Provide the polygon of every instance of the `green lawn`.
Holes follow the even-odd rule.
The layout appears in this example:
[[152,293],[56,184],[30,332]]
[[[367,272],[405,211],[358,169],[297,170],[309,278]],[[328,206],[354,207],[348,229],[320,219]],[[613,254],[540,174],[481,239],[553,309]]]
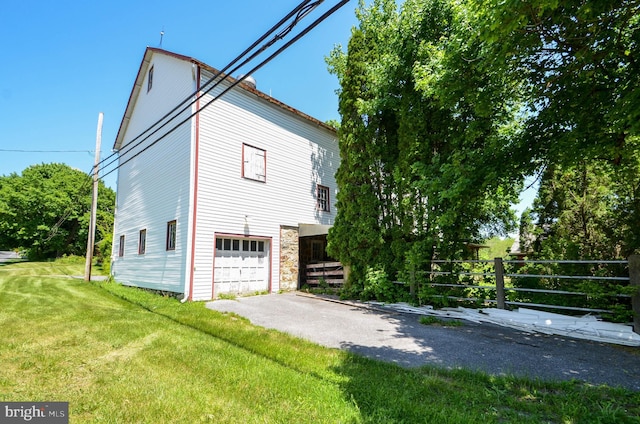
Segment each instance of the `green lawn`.
[[83,263],[63,262],[0,265],[0,401],[69,401],[71,422],[139,423],[256,423],[421,423],[519,423],[640,422],[640,394],[606,387],[592,387],[577,383],[544,383],[512,378],[493,377],[474,372],[431,369],[409,370],[328,349],[273,331],[254,326],[242,318],[207,310],[202,303],[185,303],[110,283],[86,283],[66,276],[82,274]]

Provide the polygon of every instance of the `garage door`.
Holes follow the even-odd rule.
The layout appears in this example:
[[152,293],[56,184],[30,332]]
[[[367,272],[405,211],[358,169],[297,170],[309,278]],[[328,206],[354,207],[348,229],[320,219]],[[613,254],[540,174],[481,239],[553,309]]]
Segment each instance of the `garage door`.
[[222,293],[245,294],[269,291],[269,240],[260,239],[223,237],[216,237],[215,250],[214,280],[216,296]]

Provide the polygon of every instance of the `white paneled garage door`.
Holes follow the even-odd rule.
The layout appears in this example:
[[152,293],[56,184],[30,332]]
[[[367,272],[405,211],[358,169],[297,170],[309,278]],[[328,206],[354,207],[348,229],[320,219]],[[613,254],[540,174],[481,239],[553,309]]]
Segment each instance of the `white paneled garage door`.
[[269,290],[269,241],[263,239],[237,238],[218,236],[215,245],[214,280],[215,286],[214,290],[216,297],[222,293],[245,294],[267,291]]

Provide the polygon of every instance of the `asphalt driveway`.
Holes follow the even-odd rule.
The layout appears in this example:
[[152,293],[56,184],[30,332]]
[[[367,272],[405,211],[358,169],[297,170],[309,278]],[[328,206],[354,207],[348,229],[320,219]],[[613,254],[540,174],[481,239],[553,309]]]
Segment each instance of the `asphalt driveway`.
[[480,324],[465,321],[461,327],[426,326],[421,324],[417,315],[385,311],[357,303],[345,303],[297,293],[286,293],[207,302],[208,309],[224,312],[232,312],[249,319],[253,324],[282,331],[330,347],[343,349],[369,357],[391,362],[408,367],[427,365],[478,370],[497,375],[507,374],[549,380],[564,380],[577,379],[594,385],[605,384],[640,391],[640,348],[632,348],[563,337],[528,333],[484,323]]

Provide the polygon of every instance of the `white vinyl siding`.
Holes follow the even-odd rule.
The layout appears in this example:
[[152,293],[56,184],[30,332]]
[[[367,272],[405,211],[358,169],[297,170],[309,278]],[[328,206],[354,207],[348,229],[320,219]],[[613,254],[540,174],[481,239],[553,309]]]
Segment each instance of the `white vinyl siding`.
[[[336,212],[320,212],[317,207],[317,183],[328,187],[333,201],[337,188],[334,175],[340,160],[335,133],[253,95],[237,87],[219,99],[200,115],[200,132],[197,229],[194,271],[194,299],[209,299],[225,289],[218,285],[218,279],[212,275],[216,233],[235,234],[248,237],[269,238],[271,291],[279,291],[279,277],[280,225],[297,227],[301,223],[332,225]],[[254,180],[238,177],[238,164],[243,163],[242,152],[245,145],[257,147],[265,151],[267,156],[266,184],[256,184]],[[212,280],[217,287],[212,290]],[[205,74],[203,80],[210,76]]]
[[[162,54],[153,54],[149,66],[153,66],[153,89],[146,93],[148,72],[142,84],[144,88],[136,99],[135,108],[125,133],[119,160],[122,165],[118,171],[117,196],[115,218],[115,234],[124,234],[131,240],[137,240],[140,228],[147,229],[145,255],[137,255],[137,243],[127,243],[124,258],[114,257],[112,272],[115,279],[123,284],[182,293],[188,274],[187,270],[189,214],[191,191],[190,185],[192,124],[187,122],[143,152],[144,148],[154,142],[172,126],[136,146],[142,138],[135,139],[153,123],[195,90],[191,64]],[[174,220],[178,223],[175,241],[175,250],[166,250],[166,233],[167,223]],[[181,115],[180,120],[189,115],[192,111],[188,110]]]
[[[135,80],[140,93],[132,102],[133,113],[123,121],[124,133],[117,138],[121,143],[114,233],[135,240],[141,228],[146,229],[145,255],[136,255],[137,243],[126,243],[122,259],[114,254],[112,270],[115,279],[124,284],[182,293],[193,274],[193,292],[188,294],[194,300],[207,300],[221,293],[270,290],[279,291],[281,226],[296,227],[300,224],[332,225],[335,218],[334,198],[337,190],[334,175],[340,161],[335,132],[239,87],[234,88],[198,115],[199,129],[194,118],[136,157],[132,156],[154,142],[163,131],[136,147],[133,140],[153,123],[195,90],[198,64],[148,49],[141,71],[145,75]],[[329,213],[318,210],[317,185],[327,187],[329,191]],[[167,223],[176,220],[175,250],[167,250]],[[228,237],[231,249],[216,252],[216,237]],[[228,86],[223,84],[199,102],[202,106]],[[149,71],[153,67],[152,89],[147,91]],[[212,75],[204,70],[201,82],[207,81]],[[234,264],[234,252],[245,261]],[[194,107],[181,115],[182,119],[195,111]],[[251,158],[245,166],[244,153]],[[230,277],[239,271],[242,278]]]

